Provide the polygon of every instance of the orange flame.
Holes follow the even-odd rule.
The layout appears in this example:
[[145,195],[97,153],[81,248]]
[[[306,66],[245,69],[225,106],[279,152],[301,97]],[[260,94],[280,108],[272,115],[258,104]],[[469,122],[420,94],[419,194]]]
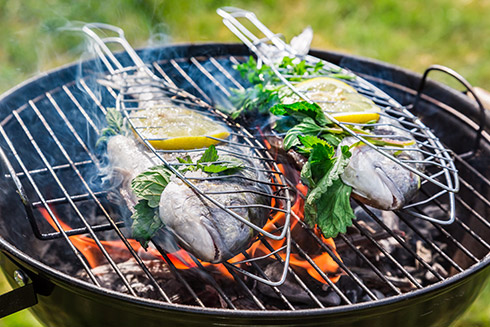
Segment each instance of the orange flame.
[[[91,268],[106,264],[107,260],[96,242],[90,237],[83,235],[76,235],[69,237],[77,249],[83,254]],[[326,276],[334,283],[340,278],[340,270],[338,264],[326,251],[320,254],[310,255],[311,259]],[[111,256],[117,262],[127,261],[132,257],[124,242],[120,240],[110,241],[101,240],[100,244]],[[182,249],[166,255],[177,269],[187,269],[197,267],[196,263],[186,251]],[[323,283],[324,279],[318,271],[306,260],[298,254],[290,253],[290,266],[305,269],[310,276]],[[278,211],[266,224],[263,229],[271,233],[284,224],[285,220],[285,212]],[[270,250],[258,239],[247,251],[248,255],[252,257],[259,255],[269,254]],[[298,196],[291,209],[295,216],[303,220],[304,200]],[[334,255],[341,261],[332,238],[326,239],[316,230],[317,235],[321,238],[325,245],[329,247]],[[228,278],[234,278],[223,264],[213,264],[205,262],[199,262],[204,266],[212,265],[223,275]],[[45,208],[40,208],[41,214],[54,229],[59,232],[58,228],[50,214]],[[164,257],[154,248],[148,248],[144,255],[165,261]],[[286,239],[281,240],[267,240],[273,249],[278,249],[285,245]],[[143,247],[135,239],[128,239],[129,245],[139,254]],[[72,230],[70,226],[60,220],[52,206],[51,211],[58,221],[63,230],[67,231]],[[291,219],[291,234],[302,231],[301,225],[298,229],[298,219]],[[298,191],[306,195],[307,187],[299,182],[296,186]],[[235,263],[246,259],[244,255],[240,254],[228,261]],[[279,169],[284,175],[284,168],[283,164],[277,164]],[[285,254],[279,251],[278,255],[285,261]],[[279,174],[274,174],[273,179],[279,181]],[[274,197],[271,202],[271,206],[277,206]],[[308,242],[308,237],[303,237],[301,242]],[[266,147],[271,147],[266,141]],[[277,190],[273,186],[273,191]]]

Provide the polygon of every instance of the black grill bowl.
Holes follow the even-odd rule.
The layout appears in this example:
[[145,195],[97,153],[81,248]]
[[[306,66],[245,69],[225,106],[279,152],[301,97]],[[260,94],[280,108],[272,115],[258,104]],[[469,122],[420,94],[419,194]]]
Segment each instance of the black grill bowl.
[[[293,311],[239,310],[205,308],[172,304],[135,297],[106,289],[73,277],[69,268],[59,269],[46,264],[45,254],[40,251],[44,242],[36,238],[26,217],[26,212],[7,168],[3,166],[0,182],[3,193],[0,203],[0,264],[7,278],[13,287],[20,291],[13,294],[15,299],[8,304],[14,309],[35,304],[30,309],[45,325],[52,326],[133,326],[140,324],[147,326],[207,326],[211,325],[230,326],[262,325],[267,326],[447,326],[469,306],[476,297],[490,274],[490,255],[473,238],[459,235],[466,232],[458,228],[446,227],[450,235],[465,240],[461,243],[478,257],[477,263],[468,263],[463,271],[432,285],[403,294],[369,302],[318,309],[302,309]],[[424,90],[424,97],[417,108],[417,113],[456,154],[463,154],[472,151],[479,124],[480,113],[475,103],[462,93],[431,81]],[[312,54],[352,70],[372,82],[404,105],[412,104],[421,79],[420,75],[384,63],[337,53],[315,50]],[[43,95],[61,85],[75,83],[79,74],[90,75],[95,65],[93,61],[71,65],[40,75],[9,91],[0,98],[0,120],[7,126],[13,110],[23,106],[30,100]],[[232,44],[205,44],[201,45],[186,45],[147,49],[140,52],[148,62],[175,58],[185,59],[197,56],[248,56],[249,52],[244,46]],[[487,130],[482,133],[482,139],[475,154],[469,157],[457,157],[456,161],[462,177],[488,200],[490,196],[490,186],[487,179],[490,162],[490,138]],[[480,208],[482,201],[473,200],[473,190],[462,188],[461,196],[488,221],[490,214],[490,207]],[[27,287],[20,288],[14,279],[15,271],[23,271],[30,279]],[[10,152],[8,147],[2,140],[1,145],[10,162],[14,162],[15,155]],[[468,227],[475,225],[471,214],[460,217]],[[490,238],[488,230],[479,236],[485,240]],[[81,133],[86,140],[91,140],[95,135]],[[460,251],[456,249],[453,256],[458,256]],[[487,114],[486,121],[490,127],[490,120]],[[48,242],[64,242],[60,239]],[[61,254],[58,260],[65,260]]]

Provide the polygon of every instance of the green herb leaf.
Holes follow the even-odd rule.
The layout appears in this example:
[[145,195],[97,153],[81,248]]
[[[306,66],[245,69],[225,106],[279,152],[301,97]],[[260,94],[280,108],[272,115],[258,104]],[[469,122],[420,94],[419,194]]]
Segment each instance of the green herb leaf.
[[102,129],[99,134],[99,138],[96,143],[96,147],[106,142],[112,136],[120,134],[123,135],[127,135],[129,132],[129,128],[125,120],[120,111],[114,108],[107,108],[106,117],[107,127]]
[[330,146],[328,142],[316,136],[310,135],[298,135],[298,138],[302,146],[298,147],[299,152],[306,154],[310,153],[314,145],[319,144],[326,146]]
[[218,173],[233,174],[239,170],[244,168],[244,163],[240,160],[236,158],[229,156],[223,156],[218,159],[222,162],[218,164],[204,165],[200,165],[200,167],[204,172],[209,173]]
[[169,169],[162,165],[161,165],[150,168],[149,170],[142,173],[138,175],[132,180],[131,185],[132,189],[136,196],[142,199],[147,200],[148,206],[152,208],[158,208],[161,195],[163,191],[170,181],[170,177],[172,173]]
[[112,128],[117,131],[119,131],[123,128],[124,124],[124,119],[121,113],[121,112],[114,108],[107,108],[106,118],[108,126]]
[[303,168],[301,174],[301,179],[309,188],[305,204],[305,221],[311,226],[317,225],[326,237],[334,237],[340,232],[345,232],[347,226],[351,225],[352,221],[355,217],[351,208],[349,199],[352,188],[343,183],[340,177],[346,165],[348,164],[351,154],[346,146],[337,148],[337,155],[333,156],[335,152],[331,146],[319,143],[313,145],[308,162]]
[[149,241],[158,230],[163,227],[163,223],[160,218],[158,213],[158,209],[150,207],[147,200],[140,200],[134,207],[135,211],[131,217],[133,219],[132,228],[132,237],[139,241],[142,246],[146,249]]
[[214,162],[218,160],[219,158],[218,153],[215,146],[214,145],[210,145],[203,154],[201,158],[197,160],[197,163],[208,162]]
[[311,225],[316,224],[326,238],[335,237],[340,233],[345,233],[347,227],[352,225],[352,221],[355,217],[350,204],[351,187],[345,184],[339,179],[332,181],[332,182],[324,192],[319,192],[308,198],[309,203],[305,207],[305,220]]
[[232,95],[230,99],[234,107],[237,108],[231,115],[234,120],[243,114],[257,112],[260,114],[269,114],[269,108],[279,102],[279,97],[278,88],[268,88],[264,86],[264,84],[260,83],[248,88],[244,90],[232,90]]
[[299,136],[304,135],[310,135],[315,136],[320,134],[323,130],[323,128],[317,125],[313,119],[306,117],[302,122],[296,125],[288,131],[283,141],[285,150],[288,150],[295,146],[301,145],[300,139],[299,141]]
[[255,59],[251,55],[248,61],[244,63],[236,65],[235,68],[240,74],[243,78],[248,80],[252,84],[267,83],[274,75],[270,67],[266,65],[263,65],[259,68]]
[[323,113],[321,107],[315,103],[311,103],[304,101],[294,103],[290,104],[278,104],[270,108],[270,112],[275,115],[284,116],[291,116],[295,118],[300,122],[304,119],[309,117],[313,119],[319,126],[324,126],[330,123]]

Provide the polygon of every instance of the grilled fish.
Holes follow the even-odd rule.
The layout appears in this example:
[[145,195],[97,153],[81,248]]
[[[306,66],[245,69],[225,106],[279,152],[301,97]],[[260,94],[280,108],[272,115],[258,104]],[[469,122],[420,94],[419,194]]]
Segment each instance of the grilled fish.
[[[165,227],[173,234],[180,245],[201,260],[216,263],[226,261],[248,247],[255,233],[254,230],[214,204],[192,189],[176,176],[172,176],[170,181],[161,195],[159,207],[159,216]],[[265,176],[258,169],[260,164],[249,158],[251,154],[239,147],[226,144],[225,148],[241,154],[233,160],[240,160],[246,168],[231,176],[215,176],[197,171],[192,171],[185,173],[185,178],[201,178],[190,181],[202,192],[219,192],[223,194],[210,194],[209,196],[226,207],[231,206],[243,206],[231,210],[257,226],[262,227],[267,219],[269,210],[260,205],[270,205],[270,198],[266,195],[271,193],[270,189],[262,183],[250,182],[256,180],[265,182]],[[136,205],[138,199],[131,189],[131,181],[139,174],[154,166],[162,164],[159,159],[133,136],[117,135],[110,138],[107,142],[107,155],[111,166],[119,178],[113,178],[114,183],[127,206],[131,209]],[[177,163],[178,153],[163,153],[162,155],[169,163]],[[197,150],[189,153],[193,163],[205,152]],[[220,156],[220,160],[226,160],[227,156]]]
[[[395,210],[400,209],[410,201],[420,186],[420,177],[414,173],[396,163],[365,144],[355,144],[359,141],[353,137],[345,137],[340,144],[351,147],[352,155],[349,162],[341,176],[343,182],[352,187],[352,195],[362,202],[382,210]],[[400,147],[398,151],[388,151],[392,154],[397,153],[398,159],[409,160],[416,169],[423,169],[417,162],[421,162],[423,157],[417,146],[407,144],[415,144],[415,140],[411,134],[405,131],[397,120],[387,115],[368,98],[360,94],[353,88],[342,81],[330,78],[321,77],[306,80],[296,85],[297,89],[305,94],[319,105],[322,111],[331,115],[342,122],[366,123],[372,120],[376,121],[369,130],[371,134],[382,137],[396,144],[401,142],[408,145]],[[283,103],[292,103],[302,100],[295,94],[283,97]]]
[[[352,187],[352,196],[358,199],[362,202],[382,210],[395,210],[400,209],[410,201],[420,187],[420,177],[414,173],[405,168],[371,148],[365,145],[358,145],[351,148],[352,156],[341,177],[342,181],[346,184]],[[397,121],[390,118],[382,117],[377,123],[390,123],[390,126],[383,126],[377,127],[373,130],[373,134],[384,135],[388,138],[396,136],[398,141],[402,138],[408,141],[414,139],[411,135],[394,127],[389,127],[399,125]],[[409,160],[412,162],[421,162],[423,158],[421,153],[417,150],[416,146],[407,146],[399,149],[401,151],[394,156],[401,160]],[[347,137],[340,144],[350,146],[357,142],[357,139],[353,137]],[[416,169],[422,169],[416,164],[412,164]],[[395,151],[389,151],[393,154]]]

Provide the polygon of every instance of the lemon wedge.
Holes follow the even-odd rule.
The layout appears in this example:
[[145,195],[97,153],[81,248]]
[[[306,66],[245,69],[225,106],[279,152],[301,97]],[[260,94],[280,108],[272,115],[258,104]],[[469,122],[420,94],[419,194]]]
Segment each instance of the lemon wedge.
[[[380,108],[372,101],[366,97],[360,94],[351,86],[337,79],[326,77],[318,77],[303,81],[295,85],[298,90],[306,95],[310,99],[318,104],[324,112],[331,115],[341,122],[358,123],[366,123],[379,120],[379,116]],[[285,98],[288,103],[296,102],[301,100],[296,94]]]
[[224,125],[196,111],[185,108],[174,106],[168,107],[153,107],[145,109],[132,111],[129,116],[132,122],[134,127],[142,138],[146,139],[155,149],[168,150],[184,150],[204,148],[221,142],[215,139],[226,139],[230,134],[229,129]]

